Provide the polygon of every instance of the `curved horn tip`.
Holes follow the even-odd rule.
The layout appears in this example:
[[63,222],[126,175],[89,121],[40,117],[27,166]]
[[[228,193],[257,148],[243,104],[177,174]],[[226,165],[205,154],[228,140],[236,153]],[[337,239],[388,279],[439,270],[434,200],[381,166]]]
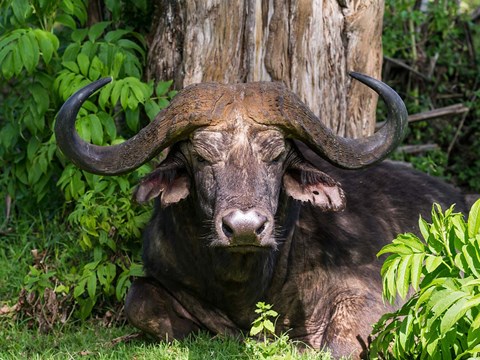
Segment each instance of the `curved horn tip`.
[[348,74],[348,75],[357,80],[364,83],[365,79],[366,80],[368,81],[369,79],[378,80],[370,76],[357,72],[353,71],[349,71]]
[[94,87],[98,89],[111,82],[114,79],[111,76],[107,77],[101,78],[91,83],[92,87]]

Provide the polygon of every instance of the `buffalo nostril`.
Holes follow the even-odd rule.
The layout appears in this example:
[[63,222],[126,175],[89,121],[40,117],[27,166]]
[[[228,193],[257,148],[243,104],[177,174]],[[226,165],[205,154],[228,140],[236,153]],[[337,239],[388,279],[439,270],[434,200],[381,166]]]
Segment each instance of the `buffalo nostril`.
[[256,235],[261,235],[265,229],[266,227],[266,223],[264,223],[255,231]]
[[233,237],[234,232],[231,228],[231,227],[224,223],[222,225],[222,230],[226,237],[229,238]]

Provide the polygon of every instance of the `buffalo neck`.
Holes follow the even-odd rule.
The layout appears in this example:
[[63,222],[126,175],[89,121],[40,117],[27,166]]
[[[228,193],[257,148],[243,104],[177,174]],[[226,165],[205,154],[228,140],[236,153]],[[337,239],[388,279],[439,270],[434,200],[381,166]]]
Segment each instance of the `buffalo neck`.
[[285,257],[282,253],[286,239],[291,232],[292,212],[284,201],[275,219],[279,222],[277,234],[280,243],[277,249],[269,249],[243,253],[233,252],[227,248],[209,246],[213,230],[210,221],[202,217],[194,201],[187,199],[178,204],[162,209],[158,205],[154,215],[154,219],[146,230],[144,248],[144,261],[147,275],[164,281],[169,288],[187,292],[223,310],[236,321],[248,327],[257,301],[265,300],[268,288],[274,277],[277,260]]

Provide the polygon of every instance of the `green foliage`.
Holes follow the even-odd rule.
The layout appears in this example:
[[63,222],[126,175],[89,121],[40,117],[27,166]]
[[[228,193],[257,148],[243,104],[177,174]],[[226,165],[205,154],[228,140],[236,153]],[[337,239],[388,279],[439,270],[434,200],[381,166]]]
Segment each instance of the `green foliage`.
[[[386,0],[385,9],[383,39],[384,60],[383,79],[390,84],[402,95],[410,114],[461,103],[470,109],[468,114],[412,123],[406,141],[410,144],[437,143],[441,149],[420,155],[403,154],[400,159],[412,162],[415,168],[455,181],[458,185],[468,187],[476,192],[480,191],[480,161],[480,147],[478,143],[480,132],[480,104],[477,100],[480,81],[480,66],[477,60],[480,48],[480,24],[472,22],[466,7],[462,8],[462,2],[445,0],[424,2],[423,8],[420,1],[410,0]],[[398,66],[399,61],[405,66]]]
[[[150,208],[137,206],[131,203],[131,189],[150,168],[147,164],[131,174],[120,177],[103,177],[86,173],[71,165],[57,149],[53,132],[55,116],[62,103],[79,88],[102,77],[111,76],[114,80],[85,103],[78,115],[77,130],[82,138],[97,145],[116,144],[133,135],[167,105],[175,92],[169,90],[172,82],[155,83],[142,81],[146,54],[145,41],[142,35],[128,27],[119,28],[132,20],[127,13],[132,1],[106,2],[112,21],[101,21],[87,27],[87,2],[83,0],[38,1],[34,0],[8,0],[0,2],[0,75],[1,80],[0,105],[0,185],[3,195],[13,199],[12,210],[18,209],[21,213],[35,212],[40,204],[46,214],[63,205],[64,215],[77,237],[68,246],[75,250],[69,268],[58,269],[33,265],[25,278],[25,288],[42,300],[47,287],[72,297],[72,306],[77,305],[76,315],[81,318],[89,316],[95,304],[108,304],[110,300],[123,298],[130,283],[130,277],[143,274],[139,262],[140,232],[150,215]],[[148,12],[147,2],[139,2],[135,6],[135,14]]]
[[253,339],[249,338],[246,339],[246,345],[247,351],[251,354],[252,358],[261,359],[271,358],[275,354],[284,352],[289,344],[289,338],[287,334],[283,334],[278,337],[275,333],[275,326],[271,319],[271,318],[278,319],[278,313],[272,309],[272,305],[261,302],[257,302],[255,311],[259,316],[252,322],[252,326],[249,332],[250,336],[256,336],[261,333],[263,336],[263,342],[258,342]]
[[263,302],[257,302],[255,313],[259,314],[259,317],[254,320],[250,331],[250,335],[254,336],[260,333],[263,333],[264,341],[267,341],[267,335],[275,335],[275,326],[269,318],[278,318],[278,313],[272,309],[272,304],[267,304]]
[[[259,316],[252,322],[252,326],[249,333],[250,337],[245,339],[245,353],[249,359],[293,359],[302,358],[307,359],[330,360],[332,357],[328,351],[323,351],[317,352],[310,349],[304,344],[299,344],[298,342],[290,340],[288,334],[284,333],[277,335],[275,333],[275,325],[271,319],[276,320],[279,315],[273,308],[273,306],[264,302],[257,302],[255,311]],[[262,335],[264,341],[257,341],[254,337]],[[298,350],[298,346],[302,346],[303,350]]]
[[423,240],[412,234],[399,235],[391,244],[385,246],[377,255],[389,254],[381,270],[383,281],[385,299],[392,303],[396,300],[397,293],[403,300],[407,297],[410,289],[414,290],[414,294],[398,311],[384,315],[375,326],[373,334],[375,337],[371,346],[371,358],[400,359],[466,359],[480,357],[480,200],[471,207],[467,223],[463,218],[462,214],[454,213],[452,207],[443,213],[439,205],[435,204],[432,210],[432,224],[420,218],[419,225]]

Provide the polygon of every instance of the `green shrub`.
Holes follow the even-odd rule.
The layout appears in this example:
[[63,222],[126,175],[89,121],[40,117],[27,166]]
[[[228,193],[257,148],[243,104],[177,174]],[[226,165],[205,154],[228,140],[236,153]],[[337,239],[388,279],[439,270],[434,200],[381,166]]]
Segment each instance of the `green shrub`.
[[[474,191],[480,192],[480,169],[480,146],[477,146],[480,135],[480,104],[478,100],[480,80],[480,65],[478,61],[480,46],[480,24],[471,22],[469,12],[478,7],[478,1],[456,1],[444,0],[423,2],[412,0],[385,0],[385,9],[383,39],[384,61],[383,78],[400,93],[406,104],[409,113],[413,114],[455,104],[462,103],[470,109],[469,114],[434,119],[428,122],[412,122],[406,142],[410,144],[437,143],[441,149],[424,154],[405,154],[396,158],[411,162],[418,168],[454,181],[460,186],[467,187]],[[430,165],[433,161],[436,165],[434,170]],[[399,67],[398,62],[404,63]],[[424,7],[419,7],[422,2]]]
[[374,339],[371,346],[371,359],[470,359],[480,357],[480,201],[476,201],[469,214],[468,222],[465,222],[462,214],[453,212],[453,206],[444,213],[438,204],[433,207],[431,224],[420,218],[419,223],[423,240],[412,234],[399,235],[391,244],[385,246],[378,255],[389,254],[382,268],[385,300],[393,303],[398,295],[405,300],[411,289],[416,292],[398,311],[384,315],[375,326],[373,333]]
[[[171,82],[155,83],[142,81],[146,53],[144,37],[127,25],[129,17],[148,10],[146,2],[120,1],[105,1],[113,21],[102,21],[87,26],[87,1],[79,0],[44,1],[28,0],[0,2],[0,76],[2,80],[0,98],[0,186],[13,201],[13,214],[35,213],[41,207],[45,214],[60,207],[77,240],[71,243],[72,261],[67,269],[52,269],[34,264],[25,278],[25,288],[43,301],[45,289],[60,289],[58,293],[71,295],[71,306],[77,309],[75,313],[80,319],[89,316],[95,303],[104,312],[103,305],[123,298],[130,283],[129,277],[143,274],[139,264],[140,232],[150,215],[150,208],[131,204],[131,189],[150,168],[147,164],[132,173],[121,177],[105,177],[89,174],[73,166],[57,149],[53,132],[55,116],[62,103],[79,88],[102,77],[111,76],[114,80],[84,104],[78,115],[77,130],[82,138],[97,145],[107,145],[121,142],[135,133],[167,105],[175,92],[169,90]],[[55,245],[50,245],[48,251],[55,251]]]

